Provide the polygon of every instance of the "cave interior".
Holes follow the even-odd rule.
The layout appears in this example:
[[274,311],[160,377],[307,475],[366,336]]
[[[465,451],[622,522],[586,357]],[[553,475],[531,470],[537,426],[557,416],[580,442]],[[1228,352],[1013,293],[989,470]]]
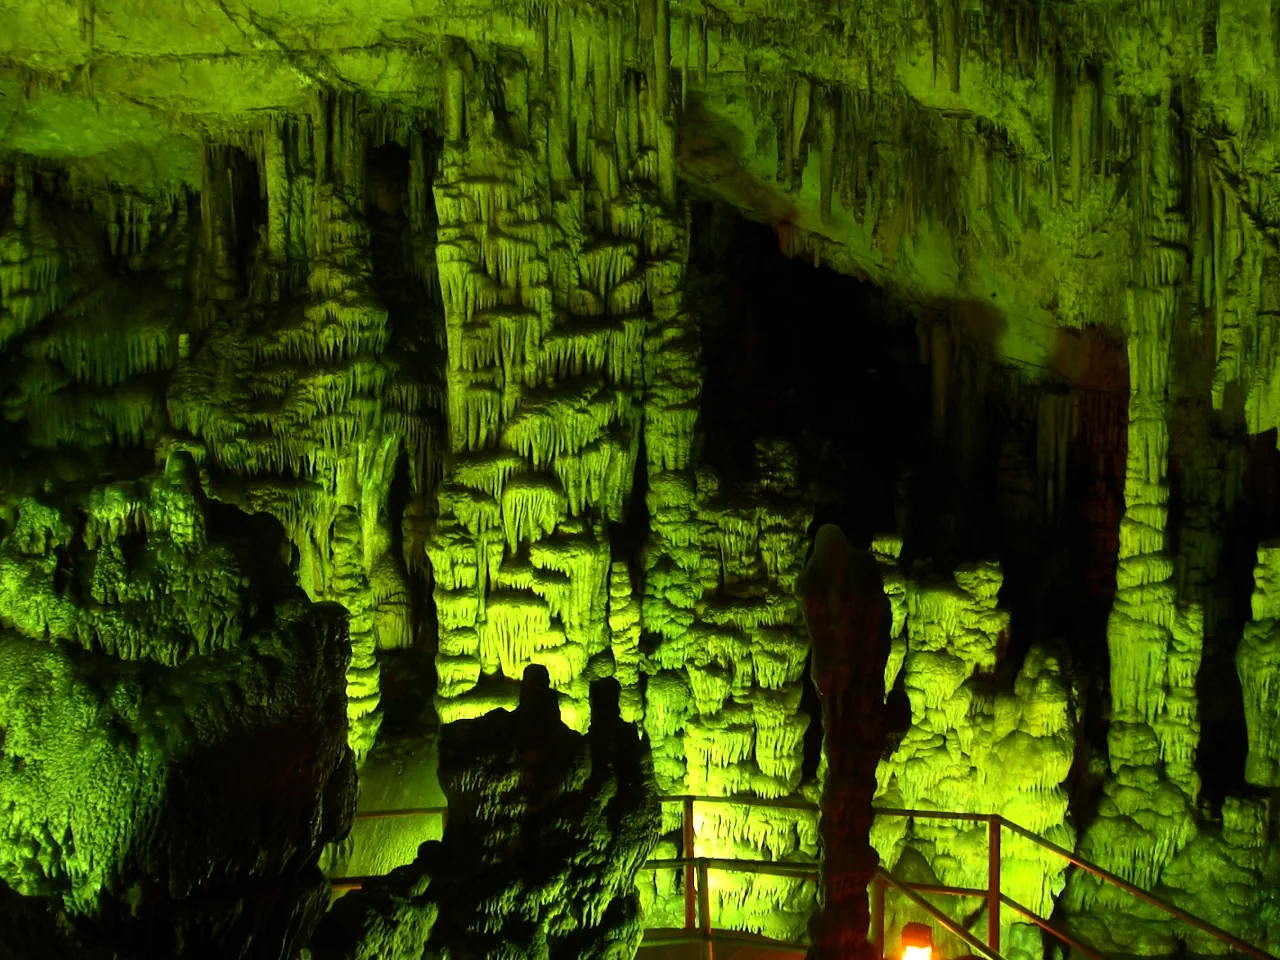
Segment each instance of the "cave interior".
[[[975,935],[1003,959],[1280,956],[1280,1],[1271,0],[227,0],[15,0],[0,7],[0,956],[17,960],[270,960],[682,958],[704,928],[742,960],[766,947],[827,960],[903,955],[905,926],[926,922],[941,960],[975,956]],[[883,894],[883,940],[876,943],[861,901],[877,862],[902,884],[959,889],[927,911],[897,887]],[[833,531],[875,593],[805,592],[828,568]],[[989,897],[991,816],[1020,827],[1000,847],[998,915]],[[1208,924],[1190,926],[1125,884]],[[1034,837],[1121,880],[1106,882]],[[815,610],[858,611],[823,627]]]

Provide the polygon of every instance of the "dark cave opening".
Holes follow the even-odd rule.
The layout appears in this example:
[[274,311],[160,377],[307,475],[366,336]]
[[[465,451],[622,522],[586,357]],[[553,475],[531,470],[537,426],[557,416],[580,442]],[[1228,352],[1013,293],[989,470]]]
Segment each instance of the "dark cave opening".
[[[790,440],[798,449],[800,485],[815,506],[813,532],[824,523],[838,524],[855,547],[865,547],[874,536],[897,531],[904,539],[901,567],[915,575],[945,574],[962,562],[997,559],[1005,576],[1000,601],[1013,615],[1005,663],[999,674],[1008,684],[1034,643],[1055,651],[1086,694],[1081,734],[1096,746],[1105,744],[1108,663],[1104,629],[1113,598],[1127,441],[1128,368],[1123,343],[1096,330],[1060,334],[1054,358],[1076,374],[1011,369],[995,349],[1004,321],[988,306],[954,302],[908,305],[872,284],[781,255],[774,231],[716,203],[695,205],[688,285],[703,322],[704,391],[700,429],[703,457],[729,484],[751,478],[754,440],[768,435]],[[820,704],[807,676],[802,707],[813,718],[805,742],[805,776],[815,773],[821,749]]]
[[815,500],[815,528],[825,523],[838,523],[856,546],[895,528],[895,494],[900,475],[912,456],[910,444],[927,420],[927,372],[918,364],[913,320],[902,304],[870,284],[781,255],[774,231],[717,204],[696,206],[688,284],[702,317],[703,354],[706,370],[700,426],[704,458],[729,484],[752,476],[755,439],[774,435],[794,442],[799,450],[801,490]]
[[[718,471],[727,488],[753,477],[756,439],[772,436],[793,442],[799,455],[799,491],[815,504],[810,537],[824,524],[838,524],[854,547],[866,547],[874,536],[898,529],[900,481],[914,458],[913,442],[928,429],[928,370],[918,362],[914,320],[906,306],[874,285],[782,255],[775,232],[719,204],[695,205],[688,283],[702,318],[703,357],[706,370],[699,427],[704,460]],[[821,704],[810,674],[805,671],[800,709],[811,718],[804,739],[803,778],[816,776],[822,748]]]
[[291,565],[292,546],[278,518],[265,513],[249,513],[232,503],[210,498],[203,503],[209,531],[232,543],[254,583],[265,587],[269,595],[280,597],[294,596],[297,590],[296,578]]

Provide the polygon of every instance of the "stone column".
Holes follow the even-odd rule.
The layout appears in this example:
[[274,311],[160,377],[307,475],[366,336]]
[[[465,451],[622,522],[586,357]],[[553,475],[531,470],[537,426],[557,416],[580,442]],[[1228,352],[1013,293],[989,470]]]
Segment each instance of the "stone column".
[[851,548],[838,528],[828,525],[819,531],[814,551],[796,587],[812,642],[811,674],[821,697],[827,766],[820,826],[823,847],[820,908],[811,925],[810,957],[814,960],[859,960],[870,957],[874,949],[867,940],[869,918],[867,888],[875,874],[879,858],[870,843],[877,766],[884,748],[884,676],[890,648],[891,609],[874,554]]

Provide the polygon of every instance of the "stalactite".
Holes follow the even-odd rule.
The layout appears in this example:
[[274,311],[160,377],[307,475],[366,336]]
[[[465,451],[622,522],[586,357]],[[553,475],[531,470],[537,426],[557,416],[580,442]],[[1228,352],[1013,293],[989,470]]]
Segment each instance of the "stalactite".
[[819,100],[820,148],[820,215],[824,223],[831,223],[831,216],[833,188],[836,171],[835,145],[837,138],[835,126],[836,119],[827,96]]
[[670,67],[671,61],[670,38],[670,0],[655,0],[655,11],[653,40],[654,90],[656,119],[660,125],[670,114]]

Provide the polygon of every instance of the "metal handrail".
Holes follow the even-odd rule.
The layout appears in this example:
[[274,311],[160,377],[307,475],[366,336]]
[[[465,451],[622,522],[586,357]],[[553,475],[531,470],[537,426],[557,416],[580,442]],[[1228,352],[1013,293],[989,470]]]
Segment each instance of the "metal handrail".
[[[1002,893],[999,888],[1000,828],[1006,828],[1080,868],[1123,890],[1179,920],[1258,960],[1278,960],[1274,956],[1096,865],[998,814],[990,814],[875,807],[876,815],[921,819],[986,822],[990,829],[989,881],[987,890],[977,891],[957,887],[934,886],[925,892],[949,895],[985,895],[988,901],[988,940],[993,950],[999,950],[999,906],[1003,904],[1008,906],[1069,946],[1079,950],[1095,960],[1103,960],[1101,955]],[[781,801],[747,797],[678,798],[672,800],[810,809],[817,810],[817,805],[804,801]],[[921,890],[923,885],[911,884],[912,889]]]
[[[1256,960],[1278,960],[1274,956],[1143,889],[998,814],[991,814],[875,807],[878,816],[987,823],[989,831],[989,865],[987,889],[908,883],[896,879],[881,868],[873,887],[883,883],[894,886],[938,920],[939,924],[974,947],[978,941],[970,934],[953,931],[954,921],[938,919],[944,915],[918,896],[923,893],[987,898],[988,942],[981,951],[989,957],[999,958],[1000,906],[1007,906],[1051,935],[1094,960],[1106,958],[1000,891],[1001,828],[1006,828],[1085,871]],[[709,910],[700,910],[707,895],[704,874],[711,869],[816,878],[818,869],[799,864],[685,856],[681,858],[646,861],[642,870],[685,868],[686,930],[702,927],[696,939],[711,937]],[[698,804],[727,804],[820,812],[817,803],[789,798],[770,799],[746,796],[720,796],[672,795],[658,798],[659,802],[682,804],[682,831],[686,854],[693,850],[693,805]],[[356,821],[439,814],[447,820],[448,807],[426,807],[356,813]],[[334,890],[358,890],[373,877],[338,878],[333,884]],[[882,915],[872,919],[883,929],[883,890],[872,890]]]
[[645,931],[645,942],[640,946],[660,946],[664,947],[691,944],[702,944],[707,937],[714,943],[724,942],[748,945],[756,949],[778,952],[805,955],[808,945],[789,943],[775,940],[759,935],[718,928],[711,928],[705,938],[701,932],[692,933],[682,928],[668,928],[668,930],[650,928]]
[[[901,881],[882,867],[877,867],[877,881],[895,887],[918,907],[930,915],[939,926],[956,936],[990,960],[1004,960],[998,952],[980,941],[961,925],[947,916],[927,901],[914,889],[915,885]],[[883,939],[878,944],[879,952],[883,957]],[[883,920],[879,930],[883,933]]]
[[1024,828],[1001,817],[1002,825],[1066,860],[1077,867],[1101,879],[1162,910],[1177,919],[1259,960],[1277,960],[1272,955],[1144,890],[1116,875],[1084,859],[1062,847]]
[[820,873],[817,864],[794,863],[744,859],[696,857],[652,859],[645,862],[639,869],[644,872],[666,869],[673,869],[704,864],[710,869],[722,870],[728,872],[746,872],[764,875],[792,876],[807,879],[816,879]]

